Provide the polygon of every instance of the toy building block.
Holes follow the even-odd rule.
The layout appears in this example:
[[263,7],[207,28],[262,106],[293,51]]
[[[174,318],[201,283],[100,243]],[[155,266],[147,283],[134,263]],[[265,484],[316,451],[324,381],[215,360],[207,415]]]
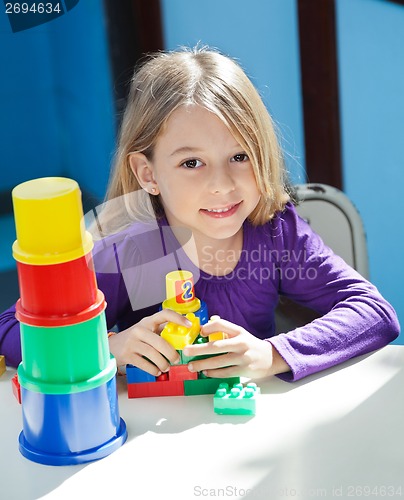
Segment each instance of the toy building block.
[[190,372],[187,365],[174,365],[176,366],[171,366],[169,372],[167,373],[169,382],[170,381],[176,381],[195,380],[198,378],[198,374],[195,372]]
[[[228,336],[226,333],[222,332],[218,331],[220,332],[215,332],[209,335],[209,342],[211,342],[217,340],[222,340],[228,338]],[[213,322],[211,321],[219,320],[220,318],[220,316],[216,315],[212,315],[209,320],[208,323]]]
[[172,366],[169,372],[163,373],[159,376],[155,378],[155,381],[145,382],[147,381],[131,383],[129,380],[127,385],[129,398],[157,397],[162,396],[181,396],[185,395],[184,388],[184,381],[197,379],[198,374],[189,371],[186,365],[180,365],[178,366]]
[[228,338],[228,336],[226,333],[222,332],[214,332],[208,336],[209,340],[209,342],[212,342],[218,340],[222,340]]
[[200,322],[199,318],[192,313],[187,313],[186,317],[193,325],[189,328],[182,326],[178,325],[174,323],[170,322],[165,326],[161,333],[161,337],[171,344],[176,350],[182,350],[185,346],[193,344],[196,338],[198,337],[200,329]]
[[[190,356],[186,356],[181,349],[176,352],[178,352],[180,356],[181,364],[187,364],[192,361],[200,359],[203,359],[208,358],[213,356],[211,355],[206,355]],[[194,342],[193,345],[197,345],[207,343],[208,339],[205,337],[198,336]]]
[[21,404],[21,390],[18,378],[18,374],[15,374],[12,379],[11,381],[12,383],[12,390],[15,397],[20,404]]
[[256,411],[256,398],[260,391],[260,390],[255,383],[248,383],[245,387],[240,383],[234,385],[231,389],[227,383],[221,383],[213,398],[215,413],[219,414],[236,415],[255,415]]
[[143,383],[154,382],[156,381],[156,377],[141,369],[133,365],[129,364],[126,365],[126,370],[127,382],[130,383]]
[[240,377],[220,378],[205,377],[201,374],[198,374],[198,379],[194,380],[186,380],[183,382],[184,386],[184,392],[186,396],[199,395],[211,394],[215,394],[216,391],[221,383],[226,383],[232,385],[240,383]]
[[127,385],[128,391],[128,398],[160,397],[165,396],[184,396],[184,385],[183,381],[154,381],[156,382],[134,383],[130,383]]
[[5,357],[2,355],[0,355],[0,377],[4,372],[5,374],[6,368]]

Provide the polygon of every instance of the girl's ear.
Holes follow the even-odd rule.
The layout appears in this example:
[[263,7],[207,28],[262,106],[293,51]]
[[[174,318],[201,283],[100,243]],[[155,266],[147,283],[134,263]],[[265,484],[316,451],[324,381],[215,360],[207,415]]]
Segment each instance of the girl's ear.
[[129,156],[129,162],[131,169],[137,180],[140,186],[146,191],[151,194],[155,195],[159,194],[158,187],[153,175],[152,165],[147,158],[143,153],[131,153]]

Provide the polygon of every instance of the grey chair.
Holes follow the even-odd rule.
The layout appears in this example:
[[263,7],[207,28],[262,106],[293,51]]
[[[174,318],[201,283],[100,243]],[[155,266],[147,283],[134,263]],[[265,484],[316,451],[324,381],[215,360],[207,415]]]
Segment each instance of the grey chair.
[[343,258],[349,265],[355,269],[365,278],[369,279],[367,244],[365,232],[361,216],[352,201],[341,191],[334,187],[322,184],[300,184],[295,187],[298,201],[297,210],[300,216],[308,222],[315,232],[319,234],[327,245],[332,248],[334,252]]
[[[369,279],[369,269],[366,236],[361,216],[352,201],[341,190],[328,185],[312,183],[308,184],[301,184],[294,186],[297,203],[296,209],[299,215],[308,222],[314,231],[319,234],[327,245],[365,278]],[[317,313],[282,296],[276,310],[276,329],[277,333],[288,331],[305,324],[318,317]]]

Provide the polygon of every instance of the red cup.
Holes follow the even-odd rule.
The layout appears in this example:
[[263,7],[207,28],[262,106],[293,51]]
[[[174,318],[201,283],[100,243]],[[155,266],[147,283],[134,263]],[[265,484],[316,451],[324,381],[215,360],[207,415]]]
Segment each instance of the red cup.
[[18,321],[27,325],[43,327],[58,327],[72,325],[85,322],[101,314],[105,309],[107,305],[104,295],[100,290],[97,290],[97,297],[94,303],[89,307],[77,313],[71,315],[57,316],[46,316],[33,314],[24,310],[21,303],[21,299],[18,300],[16,304],[16,313],[15,315]]
[[32,315],[45,316],[69,316],[74,315],[88,308],[97,301],[97,286],[91,252],[79,258],[63,263],[48,265],[34,265],[17,262],[21,306],[23,310]]

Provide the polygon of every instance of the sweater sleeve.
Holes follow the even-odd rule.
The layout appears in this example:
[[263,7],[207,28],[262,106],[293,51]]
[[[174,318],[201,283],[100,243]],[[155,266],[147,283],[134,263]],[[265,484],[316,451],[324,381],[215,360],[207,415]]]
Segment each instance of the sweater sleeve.
[[285,380],[294,381],[347,360],[353,357],[373,351],[386,345],[398,336],[400,329],[396,313],[390,304],[384,299],[375,286],[361,276],[332,251],[310,227],[307,223],[298,216],[294,207],[289,204],[286,209],[277,219],[273,238],[274,244],[281,256],[278,263],[279,281],[279,293],[319,312],[321,317],[302,327],[277,335],[269,340],[291,368],[291,372],[279,376]]
[[6,364],[9,366],[17,367],[21,360],[21,353],[20,332],[19,323],[15,316],[15,305],[0,314],[0,354],[5,355]]

